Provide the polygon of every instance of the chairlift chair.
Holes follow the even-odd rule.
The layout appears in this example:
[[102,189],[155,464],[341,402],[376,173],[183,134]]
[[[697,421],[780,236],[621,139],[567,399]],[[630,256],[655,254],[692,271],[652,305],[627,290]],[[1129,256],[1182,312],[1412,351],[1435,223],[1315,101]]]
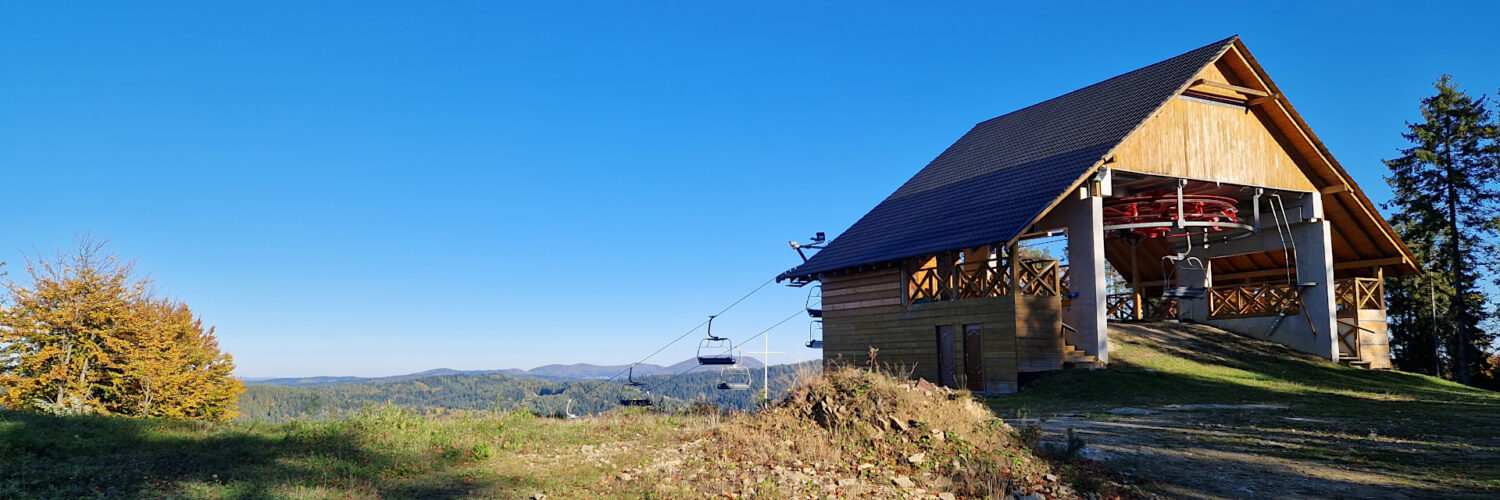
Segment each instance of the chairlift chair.
[[822,320],[815,320],[810,323],[810,339],[805,343],[806,347],[814,349],[823,349],[822,328]]
[[[618,401],[621,406],[632,407],[645,407],[654,406],[649,396],[649,392],[646,392],[645,397],[627,398],[623,398]],[[628,368],[627,386],[638,388],[646,385],[633,379],[633,369],[635,365],[633,364]]]
[[719,380],[715,387],[720,390],[748,390],[751,386],[752,377],[748,367],[737,364],[721,369],[719,373]]
[[809,316],[816,318],[821,318],[823,313],[821,289],[821,285],[815,285],[809,292],[805,305]]
[[734,346],[730,339],[716,336],[712,334],[712,322],[715,316],[710,316],[708,323],[708,333],[706,338],[701,340],[697,352],[697,359],[701,365],[733,365],[738,361],[733,351]]

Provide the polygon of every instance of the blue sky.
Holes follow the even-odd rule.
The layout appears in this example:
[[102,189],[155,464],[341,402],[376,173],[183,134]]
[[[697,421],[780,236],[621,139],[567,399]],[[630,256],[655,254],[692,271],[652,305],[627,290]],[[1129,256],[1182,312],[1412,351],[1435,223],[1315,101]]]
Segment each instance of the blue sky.
[[[67,247],[78,233],[108,237],[119,254],[136,258],[162,291],[191,305],[217,332],[244,376],[383,375],[440,367],[475,369],[578,362],[625,363],[645,355],[797,260],[785,241],[846,228],[973,124],[1237,33],[1325,142],[1377,202],[1387,198],[1380,159],[1394,156],[1405,122],[1444,71],[1475,95],[1500,89],[1500,4],[1425,2],[1411,8],[1371,1],[1353,8],[1308,2],[1231,5],[1040,2],[1021,4],[946,2],[916,7],[892,3],[576,2],[293,2],[28,5],[0,3],[0,217],[0,257],[15,280],[27,255]],[[753,334],[801,308],[803,291],[773,285],[716,322],[716,332],[733,337]],[[810,358],[803,319],[773,331],[774,362]],[[685,341],[652,361],[670,363],[692,355]]]

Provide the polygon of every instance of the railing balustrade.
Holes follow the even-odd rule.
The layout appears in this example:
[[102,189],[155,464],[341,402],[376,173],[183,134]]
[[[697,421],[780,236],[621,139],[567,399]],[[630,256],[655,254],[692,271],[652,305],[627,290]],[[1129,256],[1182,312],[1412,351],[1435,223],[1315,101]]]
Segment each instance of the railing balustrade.
[[1011,295],[1013,282],[1020,284],[1016,287],[1022,295],[1059,296],[1064,294],[1060,278],[1066,275],[1066,266],[1059,266],[1058,260],[1044,259],[1024,260],[1018,263],[1015,277],[1002,258],[964,262],[948,267],[939,266],[925,267],[907,273],[905,277],[906,303],[912,305],[933,302],[1005,296]]

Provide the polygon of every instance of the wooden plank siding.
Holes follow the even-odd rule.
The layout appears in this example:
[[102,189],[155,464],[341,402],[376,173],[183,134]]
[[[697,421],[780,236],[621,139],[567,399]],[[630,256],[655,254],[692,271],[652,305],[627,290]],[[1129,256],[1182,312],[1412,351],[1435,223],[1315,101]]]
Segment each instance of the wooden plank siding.
[[[1112,168],[1124,171],[1316,193],[1316,187],[1256,114],[1245,109],[1178,98],[1171,101],[1158,113],[1119,146]],[[1215,66],[1209,65],[1198,77],[1205,80],[1230,83]]]
[[[1010,296],[955,301],[923,304],[888,312],[870,312],[870,308],[861,309],[864,314],[829,317],[825,308],[824,325],[824,362],[844,362],[860,366],[868,363],[869,348],[878,348],[877,360],[881,365],[932,381],[940,380],[939,372],[938,327],[946,324],[961,333],[965,325],[982,324],[982,370],[986,393],[1013,393],[1016,387],[1015,303]],[[966,359],[959,355],[955,361],[955,380],[960,388],[968,385]],[[954,352],[962,353],[963,335],[954,335]]]
[[[938,370],[940,359],[938,327],[948,325],[954,329],[952,349],[956,353],[965,353],[964,325],[981,325],[981,367],[984,391],[990,393],[1010,393],[1016,391],[1017,372],[1061,369],[1066,345],[1061,334],[1061,301],[1059,296],[1002,296],[906,305],[902,303],[904,280],[902,268],[896,267],[824,277],[822,281],[824,349],[824,363],[843,362],[861,366],[868,363],[870,347],[878,349],[877,360],[881,365],[910,372],[912,376],[934,381],[941,380]],[[954,377],[958,387],[969,387],[967,356],[959,355],[955,361]]]

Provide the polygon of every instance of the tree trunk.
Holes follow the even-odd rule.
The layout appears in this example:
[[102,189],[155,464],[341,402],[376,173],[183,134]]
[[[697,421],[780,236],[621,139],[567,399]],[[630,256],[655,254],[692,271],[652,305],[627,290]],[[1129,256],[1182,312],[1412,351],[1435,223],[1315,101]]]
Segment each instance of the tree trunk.
[[1467,332],[1465,327],[1466,309],[1463,297],[1464,287],[1461,282],[1463,261],[1461,254],[1459,227],[1457,216],[1457,191],[1454,176],[1456,169],[1452,163],[1450,147],[1447,169],[1447,201],[1449,242],[1449,271],[1453,293],[1450,310],[1448,316],[1453,325],[1457,346],[1455,356],[1457,367],[1455,376],[1458,382],[1464,385],[1470,385],[1470,380],[1467,362]]

